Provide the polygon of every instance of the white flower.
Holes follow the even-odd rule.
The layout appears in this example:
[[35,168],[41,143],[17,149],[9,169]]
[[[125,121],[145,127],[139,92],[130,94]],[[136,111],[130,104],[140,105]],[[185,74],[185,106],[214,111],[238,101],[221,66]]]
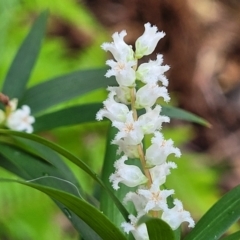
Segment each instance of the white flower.
[[111,92],[113,91],[116,92],[115,100],[118,102],[120,102],[126,104],[130,104],[131,102],[131,89],[128,87],[120,86],[122,87],[108,87],[107,90]]
[[158,98],[161,97],[163,97],[164,101],[168,102],[170,99],[166,88],[164,87],[160,87],[155,83],[149,83],[139,89],[136,94],[136,102],[135,104],[136,108],[149,108],[153,106]]
[[107,71],[107,72],[105,76],[108,77],[115,76],[116,78],[116,80],[120,86],[130,87],[135,85],[136,76],[136,72],[134,71],[132,67],[135,65],[136,65],[136,61],[128,61],[130,62],[120,61],[116,62],[113,60],[107,60],[106,63],[108,65],[112,68],[111,69]]
[[112,125],[120,130],[119,131],[116,135],[115,138],[115,140],[119,140],[123,138],[126,144],[131,145],[135,145],[140,144],[144,136],[144,135],[141,129],[140,125],[138,121],[134,121],[132,113],[132,111],[129,111],[126,116],[126,121],[124,122],[114,121],[113,120]]
[[159,132],[155,132],[154,134],[155,136],[151,139],[152,144],[146,151],[146,159],[147,165],[151,166],[154,165],[159,165],[165,162],[168,156],[169,155],[173,153],[174,153],[176,157],[180,157],[181,155],[180,149],[173,147],[173,141],[170,139],[168,140],[164,140],[163,135]]
[[117,154],[121,154],[123,151],[124,155],[125,155],[130,158],[139,158],[138,147],[137,145],[132,145],[126,144],[126,141],[122,139],[118,140],[114,140],[113,139],[112,144],[118,145],[119,149],[118,147]]
[[138,118],[138,120],[144,133],[145,134],[149,134],[153,133],[157,130],[161,129],[162,123],[165,122],[170,122],[170,121],[169,117],[160,115],[161,110],[161,106],[157,105],[156,105],[154,109],[148,108],[146,109],[146,113],[142,115]]
[[131,231],[135,239],[136,240],[149,240],[148,232],[147,229],[146,224],[142,224],[138,226],[137,225],[138,218],[132,215],[129,215],[129,217],[130,223],[125,222],[120,225],[127,234]]
[[123,201],[125,204],[129,201],[132,201],[134,205],[138,215],[136,216],[139,218],[145,214],[147,213],[144,209],[147,203],[147,202],[146,198],[134,192],[130,192],[129,193],[128,192],[123,200]]
[[150,60],[148,63],[144,63],[139,66],[137,71],[136,73],[137,79],[142,81],[144,83],[157,83],[159,80],[164,86],[168,86],[168,81],[166,77],[164,75],[165,72],[169,70],[170,67],[167,65],[162,66],[163,60],[163,56],[159,54],[157,57],[156,61],[154,61]]
[[166,182],[166,176],[170,174],[170,169],[173,168],[173,169],[177,168],[177,165],[173,162],[166,162],[162,164],[149,169],[151,176],[153,182],[159,186],[160,186]]
[[173,208],[169,209],[165,209],[163,213],[161,218],[170,225],[173,230],[177,229],[181,224],[183,222],[187,222],[189,223],[188,227],[194,227],[195,224],[193,219],[191,217],[189,212],[184,210],[181,201],[177,199],[175,199],[174,202],[175,206]]
[[102,47],[102,49],[106,51],[110,51],[114,57],[117,61],[129,61],[134,60],[134,56],[133,58],[134,53],[132,49],[132,46],[127,45],[124,41],[123,38],[127,35],[126,31],[123,31],[119,33],[115,33],[112,35],[113,41],[112,43],[103,43],[101,47]]
[[119,187],[118,185],[120,182],[124,184],[129,187],[134,187],[145,183],[149,180],[146,177],[138,167],[133,165],[127,165],[124,163],[127,159],[127,157],[125,156],[123,156],[113,164],[116,169],[115,173],[111,175],[109,179],[112,184],[112,185],[115,190],[119,189]]
[[103,119],[104,116],[112,121],[123,121],[123,123],[126,119],[126,116],[129,111],[128,107],[125,104],[119,103],[114,100],[114,96],[116,95],[116,92],[113,91],[109,93],[108,98],[108,99],[103,102],[104,106],[104,108],[98,111],[97,115],[96,113],[96,118],[98,121]]
[[6,126],[11,129],[13,130],[20,131],[26,131],[27,133],[31,133],[33,132],[33,128],[32,125],[35,121],[34,117],[32,116],[30,116],[30,110],[29,106],[24,105],[23,107],[22,105],[22,109],[18,109],[10,114],[7,118],[6,122]]
[[135,44],[136,48],[135,57],[139,59],[140,58],[145,55],[147,55],[151,54],[154,50],[159,40],[165,36],[165,33],[163,32],[157,32],[157,30],[158,30],[156,26],[151,26],[149,22],[144,25],[145,29],[143,35],[138,38]]
[[159,185],[155,184],[152,184],[150,189],[138,189],[138,194],[143,196],[146,198],[147,202],[146,207],[145,205],[144,211],[148,212],[148,211],[152,210],[155,211],[164,210],[168,208],[167,201],[167,197],[173,194],[174,194],[174,190],[161,190],[159,189]]

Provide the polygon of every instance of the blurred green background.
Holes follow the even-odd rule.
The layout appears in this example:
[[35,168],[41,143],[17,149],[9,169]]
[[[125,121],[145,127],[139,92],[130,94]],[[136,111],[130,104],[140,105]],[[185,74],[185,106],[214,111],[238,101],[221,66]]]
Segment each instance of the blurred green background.
[[[88,9],[82,3],[72,0],[6,0],[0,0],[0,83],[1,85],[13,58],[34,20],[42,10],[49,9],[50,13],[46,37],[36,65],[29,84],[31,86],[44,80],[80,69],[103,67],[107,58],[106,54],[99,46],[105,41],[109,41],[110,33],[99,23]],[[14,184],[1,184],[0,189],[0,239],[19,240],[45,240],[51,239],[62,240],[79,239],[79,237],[66,218],[49,198],[40,192]],[[176,146],[182,149],[182,158],[177,160],[172,157],[172,161],[177,161],[178,169],[172,171],[166,185],[175,189],[177,197],[182,200],[186,209],[190,211],[196,220],[219,198],[220,194],[216,186],[219,176],[219,172],[210,166],[211,158],[205,154],[191,152],[186,148],[187,144],[194,136],[194,132],[190,124],[178,122],[171,127],[165,127],[163,131],[166,137],[174,140]],[[96,172],[100,173],[104,156],[106,132],[109,124],[105,123],[93,123],[57,129],[47,132],[41,133],[41,135],[56,142],[81,158]],[[58,106],[58,108],[69,106],[78,103],[102,101],[106,98],[106,91],[102,89]],[[79,170],[72,166],[71,167],[87,193],[92,194],[95,189],[93,181]],[[0,168],[1,177],[16,177]],[[74,39],[79,37],[78,33],[85,38],[79,40],[79,45],[74,45]]]

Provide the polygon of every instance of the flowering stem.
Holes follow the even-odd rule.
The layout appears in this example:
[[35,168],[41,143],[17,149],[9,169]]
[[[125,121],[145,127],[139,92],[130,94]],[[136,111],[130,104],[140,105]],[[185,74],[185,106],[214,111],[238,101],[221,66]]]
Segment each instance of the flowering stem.
[[[144,166],[146,166],[146,162],[144,153],[143,148],[141,144],[138,144],[137,148],[138,150],[139,158],[143,169],[146,177],[148,178],[148,182],[147,183],[148,187],[150,187],[152,183],[152,179],[149,170]],[[135,93],[134,88],[131,88],[130,93],[131,91],[131,107],[133,114],[134,121],[137,121],[138,117],[137,112],[135,106]]]

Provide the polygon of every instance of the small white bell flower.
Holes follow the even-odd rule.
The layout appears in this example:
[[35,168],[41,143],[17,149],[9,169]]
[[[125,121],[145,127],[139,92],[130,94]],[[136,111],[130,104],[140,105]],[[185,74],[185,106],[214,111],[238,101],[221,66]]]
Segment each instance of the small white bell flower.
[[135,107],[138,108],[149,108],[153,106],[156,102],[156,101],[159,97],[163,97],[164,101],[168,102],[170,99],[166,88],[164,87],[159,87],[158,84],[154,83],[149,83],[139,89],[136,94],[136,100]]
[[99,121],[103,119],[104,116],[112,121],[120,121],[124,122],[126,120],[126,116],[129,111],[128,107],[125,104],[119,103],[114,100],[114,96],[116,95],[116,92],[112,91],[113,92],[110,92],[107,99],[103,102],[104,106],[104,108],[99,110],[96,115],[96,119]]
[[142,115],[138,118],[138,120],[141,126],[142,130],[144,134],[149,134],[153,133],[157,130],[160,130],[163,122],[170,122],[170,118],[166,116],[161,116],[160,114],[161,110],[161,106],[160,105],[156,105],[154,109],[148,108],[146,109],[146,113]]
[[159,40],[165,36],[165,33],[163,32],[157,32],[158,30],[156,26],[151,26],[151,24],[149,23],[144,24],[145,30],[142,36],[139,37],[136,41],[135,45],[136,49],[135,53],[135,57],[139,59],[140,57],[141,59],[144,55],[148,55],[152,53],[156,47],[157,44]]
[[120,86],[129,87],[135,86],[136,74],[132,67],[135,65],[136,65],[136,61],[131,61],[127,62],[121,61],[116,62],[113,60],[107,60],[106,63],[108,65],[112,68],[111,69],[107,71],[106,75],[105,76],[109,78],[109,77],[114,76],[116,77],[116,80]]
[[125,204],[130,201],[133,202],[134,205],[137,212],[137,217],[139,218],[147,213],[144,209],[147,203],[147,202],[146,198],[134,192],[131,192],[127,193],[124,199],[123,200],[123,201]]
[[119,132],[116,134],[115,139],[116,140],[124,139],[125,143],[129,145],[135,145],[140,144],[144,136],[144,135],[141,129],[140,125],[138,121],[134,121],[132,111],[128,111],[130,112],[126,114],[126,121],[124,122],[114,121],[113,120],[112,125],[118,129],[119,129]]
[[129,187],[135,187],[142,184],[146,183],[148,180],[147,178],[137,166],[131,165],[127,165],[124,163],[127,159],[127,157],[125,156],[123,156],[113,164],[116,170],[109,178],[110,182],[112,182],[112,185],[115,190],[118,190],[119,188],[118,184],[121,182],[122,183]]
[[103,43],[101,46],[103,50],[111,52],[116,61],[130,61],[134,60],[134,53],[132,49],[132,46],[126,44],[123,39],[127,34],[125,30],[119,33],[115,33],[112,35],[113,41],[112,43]]
[[30,116],[30,110],[29,106],[24,105],[23,107],[22,105],[22,109],[18,109],[10,113],[6,121],[6,126],[11,129],[17,131],[26,131],[27,133],[31,133],[33,132],[33,128],[32,125],[35,121],[35,118],[32,116]]
[[195,224],[193,219],[191,217],[189,212],[184,210],[183,207],[182,203],[180,200],[176,199],[174,201],[175,206],[173,208],[169,209],[165,209],[163,213],[161,218],[170,225],[173,230],[176,230],[182,223],[183,222],[187,222],[189,223],[188,227],[194,227]]
[[163,86],[168,86],[168,79],[163,74],[171,68],[167,65],[162,66],[163,60],[163,56],[159,54],[157,57],[156,61],[154,61],[150,60],[148,63],[144,63],[139,66],[136,73],[137,79],[142,81],[144,83],[156,83],[159,81],[161,82]]
[[122,86],[120,87],[110,87],[110,86],[106,89],[110,92],[114,91],[115,92],[116,92],[115,100],[118,102],[120,102],[126,104],[130,104],[131,102],[131,94],[130,89],[131,88]]
[[173,147],[173,142],[171,139],[167,140],[164,140],[163,135],[159,132],[155,132],[154,134],[155,136],[151,139],[152,144],[146,151],[146,159],[147,165],[151,166],[155,165],[159,165],[164,163],[169,155],[173,153],[174,153],[176,157],[180,157],[181,155],[180,149]]
[[118,147],[117,154],[121,154],[123,151],[124,155],[125,155],[129,158],[139,158],[138,147],[137,145],[132,145],[126,144],[126,141],[122,139],[118,140],[114,140],[113,139],[112,144],[118,145]]
[[138,194],[143,196],[146,198],[147,202],[146,207],[145,205],[144,211],[148,212],[151,210],[155,211],[164,210],[168,208],[167,201],[167,197],[173,194],[174,194],[174,190],[161,190],[160,191],[159,186],[157,183],[153,182],[150,189],[138,189]]
[[148,232],[147,229],[146,224],[142,224],[138,226],[137,225],[138,218],[137,218],[131,214],[132,215],[129,215],[130,224],[129,222],[125,222],[120,225],[127,234],[130,232],[132,233],[135,239],[136,240],[149,240]]
[[170,174],[171,173],[170,171],[171,167],[173,169],[177,168],[177,165],[173,162],[166,162],[162,164],[149,169],[149,171],[151,175],[152,181],[159,186],[160,186],[166,182],[166,176]]

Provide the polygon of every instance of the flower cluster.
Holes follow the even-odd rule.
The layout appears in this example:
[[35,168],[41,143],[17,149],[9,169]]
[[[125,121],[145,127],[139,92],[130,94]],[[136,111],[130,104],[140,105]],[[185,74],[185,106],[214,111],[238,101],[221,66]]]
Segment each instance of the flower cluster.
[[[26,105],[23,105],[21,109],[17,109],[18,100],[17,99],[13,99],[11,100],[7,100],[7,101],[3,103],[6,105],[5,110],[6,111],[0,110],[0,125],[7,127],[12,130],[19,131],[24,131],[28,133],[32,133],[33,129],[32,125],[35,121],[34,117],[30,115],[30,107]],[[3,96],[8,99],[5,95],[1,94]]]
[[[155,102],[161,97],[167,103],[170,99],[167,89],[168,81],[164,73],[169,70],[169,66],[163,65],[163,56],[159,54],[155,61],[151,60],[138,66],[138,59],[153,52],[159,40],[164,37],[164,33],[158,31],[156,26],[152,26],[148,23],[144,25],[146,31],[137,40],[135,44],[135,53],[131,47],[124,42],[126,31],[113,34],[113,42],[102,44],[103,50],[111,52],[115,60],[109,60],[105,63],[112,68],[106,72],[106,77],[115,76],[117,82],[119,86],[115,87],[108,87],[109,94],[107,99],[103,102],[104,108],[99,111],[96,116],[96,120],[102,120],[104,116],[109,119],[118,131],[112,143],[118,145],[118,154],[123,155],[114,163],[115,171],[109,179],[114,189],[118,191],[120,183],[130,187],[137,187],[136,191],[127,193],[123,202],[131,201],[134,205],[138,216],[129,215],[129,222],[122,223],[123,230],[127,233],[132,232],[136,240],[149,239],[146,226],[145,224],[137,225],[138,218],[146,214],[150,214],[155,217],[159,217],[170,225],[173,230],[177,229],[183,221],[189,222],[189,227],[194,227],[194,222],[189,213],[183,209],[181,201],[175,199],[173,203],[175,207],[169,208],[167,201],[168,197],[174,194],[174,190],[166,190],[163,186],[171,170],[177,167],[175,163],[166,161],[169,154],[174,154],[177,158],[181,155],[180,150],[173,146],[173,140],[165,140],[163,135],[160,131],[163,123],[166,123],[170,121],[169,117],[161,115],[161,106]],[[144,151],[142,141],[143,143],[144,135],[152,134],[151,145]],[[141,162],[142,168],[124,163],[133,158],[138,158]],[[146,112],[138,117],[137,109],[144,109]]]

